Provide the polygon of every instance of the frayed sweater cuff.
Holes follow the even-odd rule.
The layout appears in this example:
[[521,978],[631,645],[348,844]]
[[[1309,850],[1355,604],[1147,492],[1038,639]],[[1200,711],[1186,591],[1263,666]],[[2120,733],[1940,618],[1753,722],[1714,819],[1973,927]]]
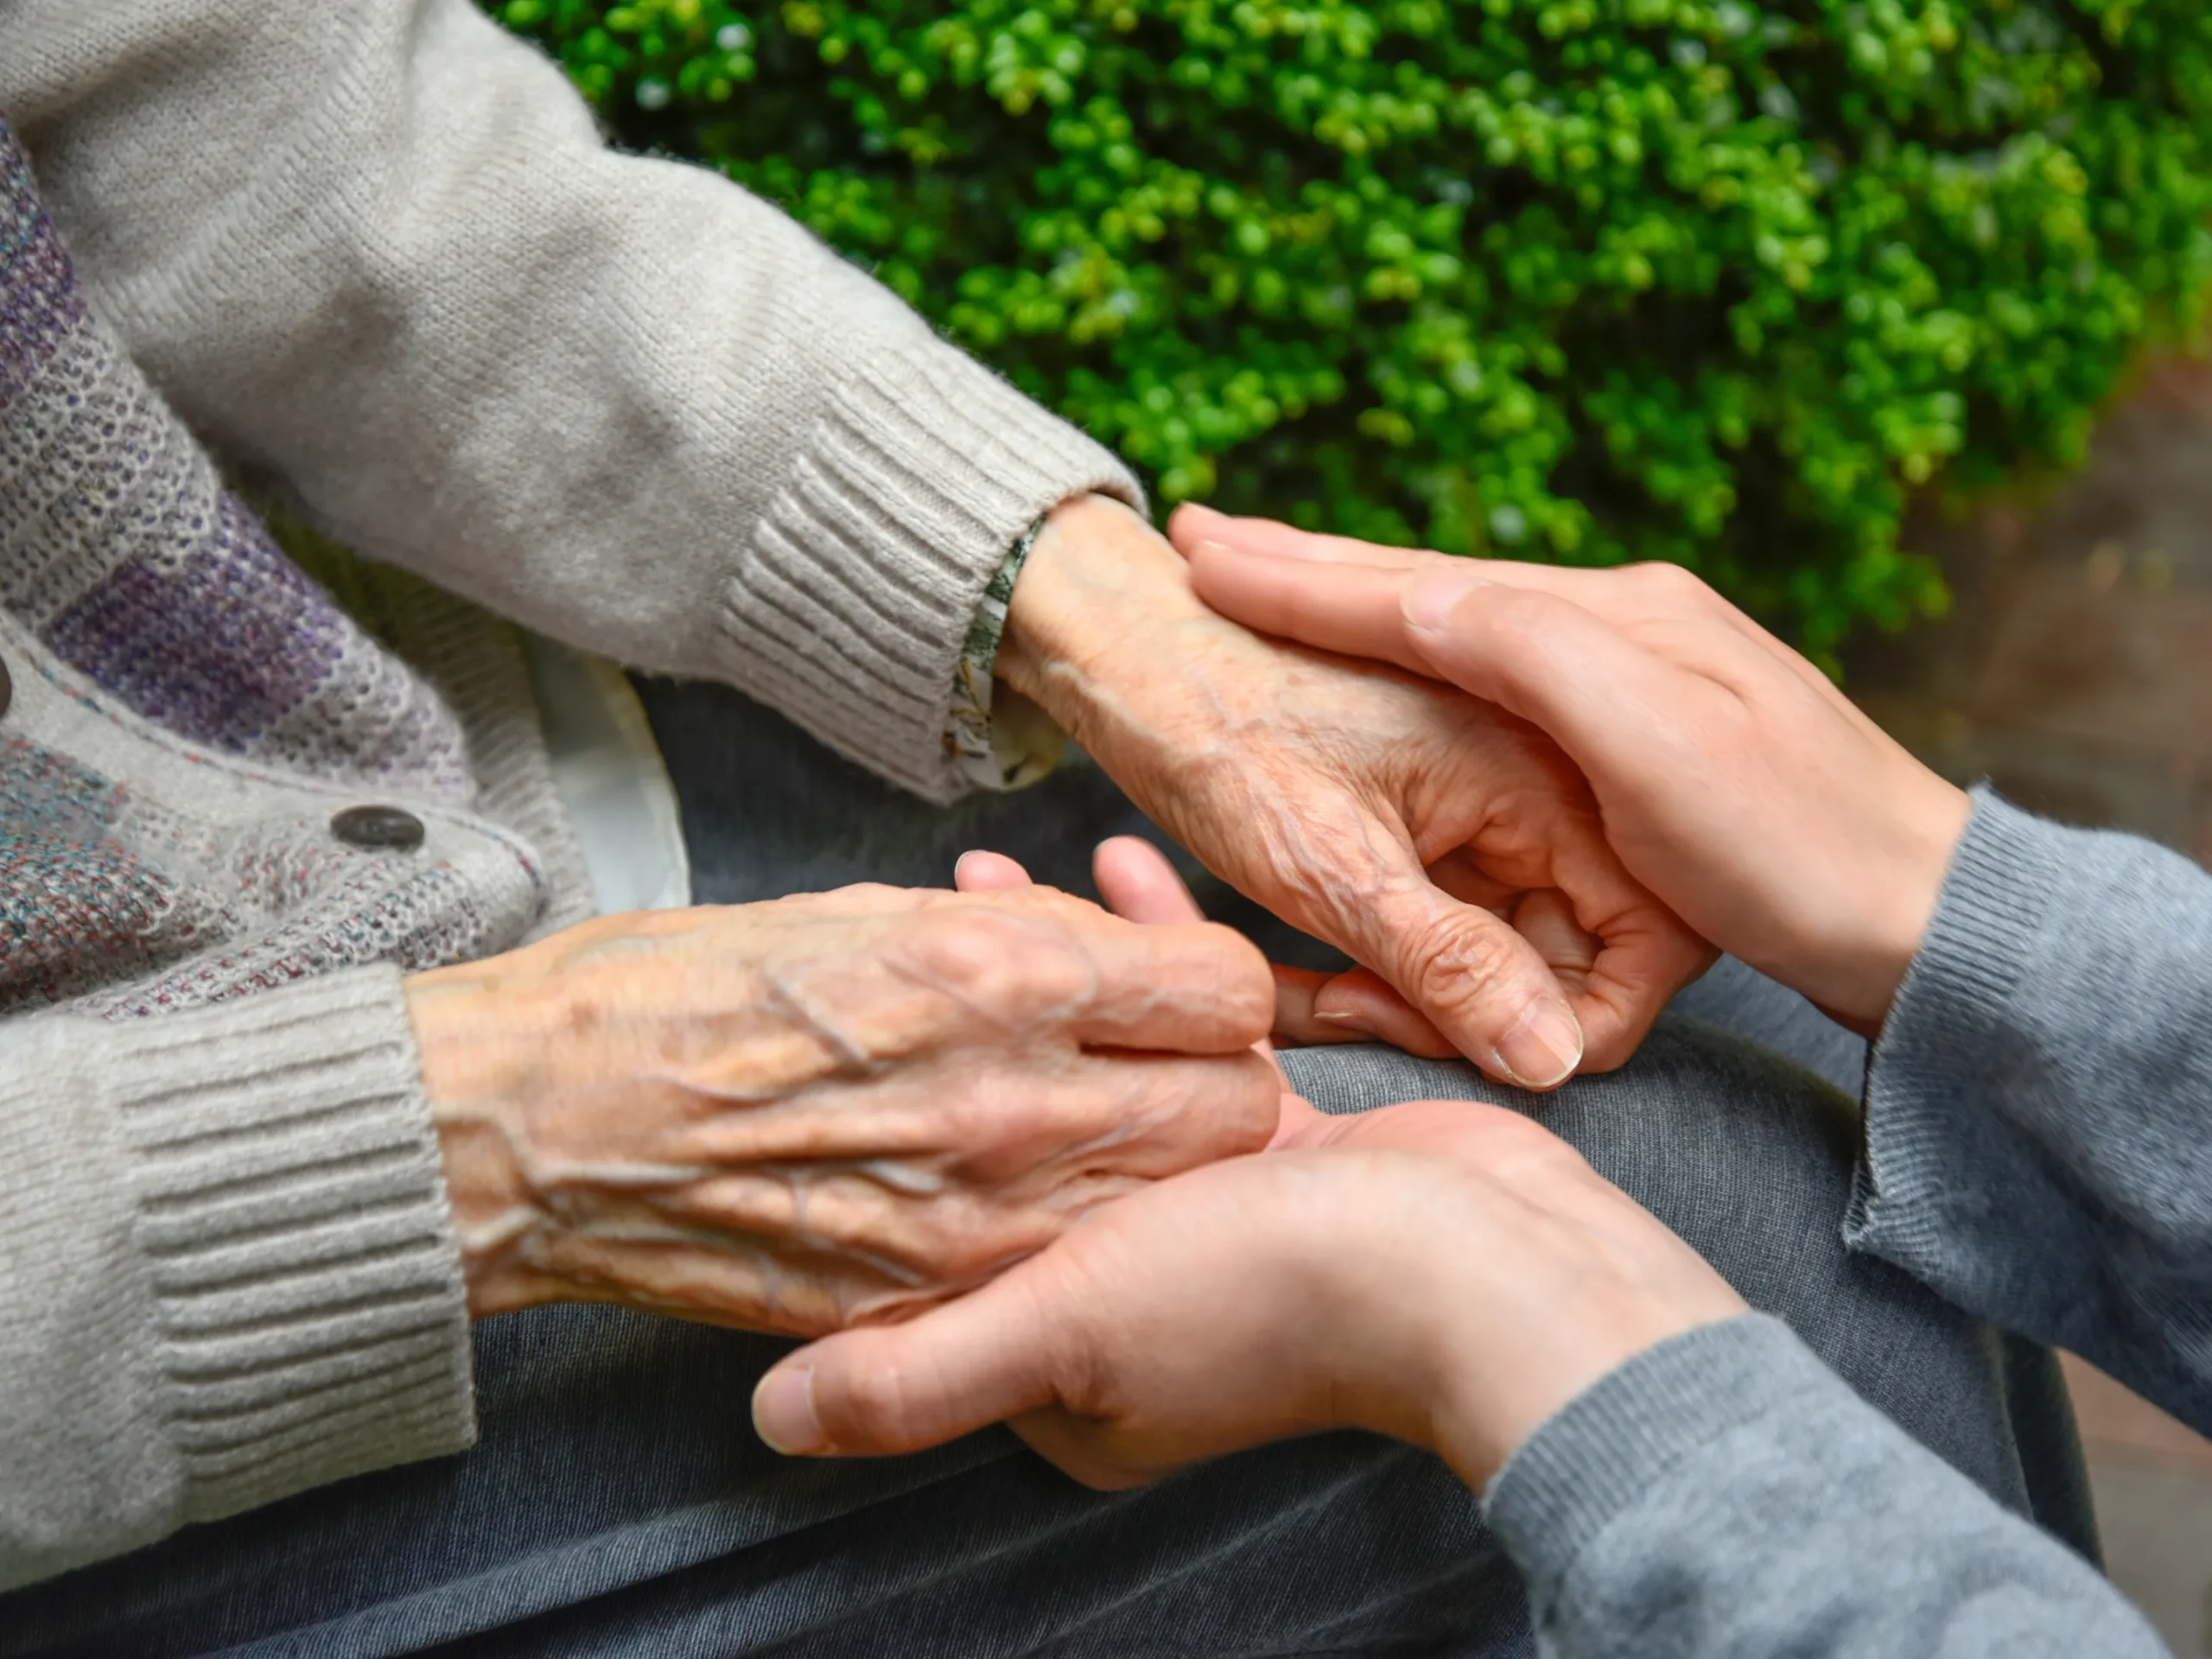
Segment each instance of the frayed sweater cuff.
[[720,626],[722,671],[736,683],[772,685],[777,704],[835,748],[931,800],[950,800],[970,785],[944,737],[961,649],[991,579],[1027,525],[1060,502],[1085,493],[1104,493],[1141,507],[1143,496],[1131,474],[1107,449],[1038,406],[965,353],[932,338],[920,337],[868,355],[865,370],[834,390],[798,462],[760,525],[728,589]]

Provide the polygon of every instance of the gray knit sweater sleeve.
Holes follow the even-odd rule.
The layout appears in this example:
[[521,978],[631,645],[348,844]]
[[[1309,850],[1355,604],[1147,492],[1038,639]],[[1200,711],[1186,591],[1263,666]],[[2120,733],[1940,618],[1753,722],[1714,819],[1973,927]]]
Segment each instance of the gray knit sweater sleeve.
[[[2212,1428],[2212,876],[2180,857],[2134,838],[2040,823],[1983,791],[1868,1072],[1866,1152],[1847,1226],[1848,1240],[1999,1324],[2079,1351],[2198,1427]],[[1624,1366],[1539,1430],[1492,1484],[1491,1522],[1526,1573],[1545,1650],[1575,1659],[1815,1653],[1842,1658],[2157,1655],[2163,1648],[2115,1592],[2065,1550],[1996,1505],[1850,1394],[1778,1325],[1751,1318],[1695,1332]]]
[[40,1014],[0,1025],[0,1144],[10,1160],[0,1201],[0,1587],[3,1591],[323,1481],[467,1446],[474,1440],[466,1297],[397,970],[369,967],[196,1011],[117,1022]]
[[1868,1659],[2158,1659],[2166,1650],[2140,1616],[2087,1563],[1999,1504],[1858,1398],[1779,1322],[1757,1314],[1698,1330],[1650,1351],[1595,1384],[1536,1432],[1491,1484],[1486,1517],[1524,1575],[1541,1652],[1554,1659],[1770,1659],[1779,1655]]
[[368,555],[410,568],[539,631],[645,668],[727,680],[782,709],[834,747],[924,794],[945,798],[968,785],[944,738],[961,646],[988,582],[1026,525],[1058,500],[1095,488],[1136,499],[1135,482],[1110,454],[942,340],[896,298],[774,209],[703,168],[610,153],[558,68],[460,0],[273,5],[261,0],[16,0],[0,11],[0,96],[97,305],[186,419],[244,467],[285,485],[310,518]]
[[2010,1328],[2080,1353],[2194,1426],[2212,1431],[2212,876],[2183,857],[2133,837],[2042,823],[1983,791],[1947,879],[1939,908],[1875,1051],[1867,1088],[1868,1144],[1847,1234],[1853,1246],[1894,1262],[1946,1296]]

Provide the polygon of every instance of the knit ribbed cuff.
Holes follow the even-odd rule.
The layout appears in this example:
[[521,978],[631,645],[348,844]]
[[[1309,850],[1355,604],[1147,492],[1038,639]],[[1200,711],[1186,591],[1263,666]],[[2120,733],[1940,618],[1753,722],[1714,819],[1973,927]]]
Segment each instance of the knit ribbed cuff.
[[184,1520],[214,1518],[355,1473],[463,1449],[474,1439],[466,1294],[435,1143],[397,972],[359,970],[183,1015],[120,1023],[105,1028],[99,1074],[130,1151],[139,1241],[156,1309],[155,1345],[168,1434],[184,1478]]
[[1846,1221],[1846,1242],[1911,1268],[1945,1254],[1955,1230],[1946,1197],[1978,1204],[1980,1195],[1957,1193],[1951,1173],[1969,1157],[1981,1114],[1978,1102],[1985,1080],[2001,1071],[1999,1047],[2016,1041],[2010,1009],[2024,974],[2037,958],[2038,937],[2064,873],[2066,832],[2022,812],[1986,788],[1977,788],[1967,829],[1955,850],[1925,937],[1898,992],[1869,1063],[1865,1147]]
[[868,355],[862,372],[826,394],[827,410],[758,530],[732,584],[721,622],[721,671],[741,686],[771,688],[775,703],[831,747],[929,799],[949,801],[969,786],[944,737],[960,650],[988,582],[1027,525],[1061,501],[1096,490],[1141,505],[1136,482],[1108,450],[1039,408],[978,363],[936,340],[919,339]]
[[1526,1580],[1533,1618],[1541,1628],[1579,1556],[1609,1525],[1655,1495],[1675,1471],[1735,1433],[1810,1392],[1846,1389],[1777,1319],[1754,1313],[1694,1329],[1649,1349],[1597,1382],[1547,1421],[1519,1447],[1492,1481],[1484,1497],[1484,1517]]

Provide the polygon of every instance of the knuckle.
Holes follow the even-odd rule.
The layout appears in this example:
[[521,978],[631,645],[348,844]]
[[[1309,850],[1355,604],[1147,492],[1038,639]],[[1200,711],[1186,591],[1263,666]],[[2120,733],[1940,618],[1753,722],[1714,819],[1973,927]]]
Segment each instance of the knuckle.
[[1501,1109],[1469,1116],[1465,1124],[1455,1124],[1455,1134],[1480,1147],[1480,1166],[1485,1175],[1520,1189],[1530,1188],[1541,1180],[1578,1181],[1595,1173],[1574,1147],[1531,1118],[1516,1110]]
[[976,1213],[945,1227],[930,1242],[920,1264],[931,1300],[963,1294],[1051,1243],[1057,1235],[1053,1217],[1046,1209],[1011,1195],[998,1202],[985,1200],[974,1206]]
[[911,948],[916,964],[947,987],[973,991],[994,987],[1005,957],[1001,931],[979,914],[949,912],[931,913],[919,918],[912,932]]
[[1485,922],[1473,912],[1433,915],[1408,935],[1403,946],[1404,986],[1419,1007],[1465,1014],[1480,1009],[1512,990],[1521,974],[1521,962],[1510,931],[1503,923]]
[[1703,580],[1682,566],[1661,561],[1630,567],[1624,574],[1632,580],[1643,597],[1668,609],[1694,613],[1701,613],[1715,601],[1713,592]]
[[1090,978],[1081,955],[1055,931],[1028,926],[986,907],[927,912],[919,916],[906,944],[912,969],[955,999],[996,1017],[1015,1019],[1027,1013],[1066,1004],[1084,994]]
[[1251,941],[1224,925],[1205,924],[1201,933],[1211,959],[1207,964],[1214,998],[1213,1013],[1231,1041],[1241,1047],[1263,1039],[1272,1027],[1275,1006],[1274,976],[1265,957]]
[[991,1057],[947,1093],[938,1110],[939,1132],[946,1147],[955,1149],[963,1166],[987,1180],[1002,1180],[1039,1161],[1065,1133],[1064,1092],[1033,1066],[1027,1055],[1011,1053]]

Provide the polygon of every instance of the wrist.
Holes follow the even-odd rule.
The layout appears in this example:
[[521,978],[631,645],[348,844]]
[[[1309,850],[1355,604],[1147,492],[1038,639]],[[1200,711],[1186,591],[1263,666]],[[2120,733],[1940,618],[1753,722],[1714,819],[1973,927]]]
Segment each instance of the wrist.
[[1972,815],[1972,803],[1966,792],[1900,753],[1910,771],[1890,791],[1895,808],[1886,817],[1886,853],[1872,871],[1857,880],[1839,880],[1833,899],[1844,906],[1828,938],[1813,939],[1799,954],[1800,960],[1768,971],[1800,991],[1840,1023],[1871,1039],[1878,1036],[1933,921],[1952,860]]
[[1084,741],[1083,715],[1094,688],[1096,666],[1131,643],[1135,630],[1170,628],[1180,622],[1211,622],[1213,614],[1198,600],[1181,556],[1135,512],[1112,498],[1087,495],[1070,499],[1048,514],[1010,594],[997,662],[998,677]]
[[1687,1243],[1581,1162],[1543,1159],[1515,1164],[1508,1158],[1495,1166],[1497,1181],[1510,1183],[1519,1212],[1502,1232],[1503,1249],[1482,1254],[1464,1249],[1433,1253],[1426,1300],[1456,1315],[1427,1321],[1433,1408],[1427,1443],[1478,1492],[1518,1447],[1576,1397],[1641,1353],[1690,1330],[1744,1313],[1743,1297]]
[[1972,816],[1972,799],[1964,791],[1915,763],[1918,775],[1912,809],[1904,822],[1905,851],[1899,866],[1905,874],[1900,884],[1898,914],[1887,950],[1874,1025],[1878,1027],[1885,1020],[1914,958],[1917,957],[1935,917],[1949,868]]
[[[1506,1193],[1508,1184],[1544,1185],[1545,1172],[1492,1147],[1502,1160],[1497,1176],[1458,1166],[1466,1151],[1406,1141],[1367,1154],[1359,1196],[1370,1212],[1294,1244],[1311,1323],[1333,1332],[1339,1360],[1331,1398],[1348,1426],[1389,1435],[1436,1452],[1477,1491],[1529,1435],[1582,1390],[1646,1348],[1700,1321],[1694,1295],[1675,1297],[1624,1276],[1607,1258],[1621,1249],[1665,1255],[1670,1236],[1651,1242],[1639,1233],[1605,1243],[1583,1231],[1607,1232],[1605,1215],[1557,1214]],[[1356,1130],[1324,1136],[1325,1159],[1355,1158]],[[1703,1312],[1725,1317],[1742,1304],[1716,1279],[1719,1294]]]
[[1525,1342],[1500,1344],[1497,1330],[1455,1332],[1446,1345],[1452,1351],[1431,1424],[1429,1445],[1472,1491],[1480,1493],[1516,1452],[1575,1399],[1640,1355],[1690,1331],[1740,1315],[1746,1307],[1731,1295],[1696,1308],[1621,1299],[1564,1311],[1541,1330],[1529,1329]]
[[507,1116],[511,1103],[520,1097],[518,1065],[528,1045],[517,1042],[493,989],[467,968],[414,976],[403,987],[421,1061],[423,1084],[438,1141],[444,1185],[461,1255],[471,1319],[562,1300],[556,1288],[527,1263],[525,1242],[540,1216],[520,1154],[521,1128]]

